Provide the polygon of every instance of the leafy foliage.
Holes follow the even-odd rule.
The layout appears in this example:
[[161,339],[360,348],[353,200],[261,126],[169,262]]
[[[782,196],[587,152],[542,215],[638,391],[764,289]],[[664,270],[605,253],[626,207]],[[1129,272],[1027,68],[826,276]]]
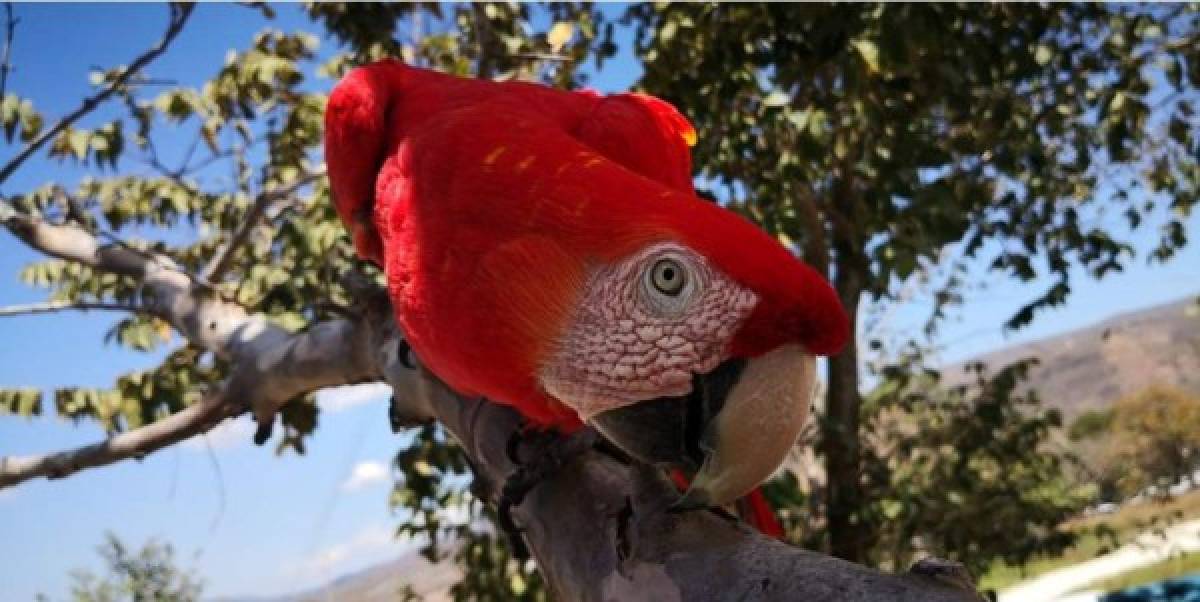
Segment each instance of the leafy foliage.
[[961,561],[978,576],[996,559],[1018,567],[1037,555],[1055,555],[1071,543],[1073,537],[1057,528],[1061,522],[1082,510],[1096,496],[1095,486],[1073,484],[1051,439],[1062,420],[1056,410],[1041,410],[1036,393],[1021,386],[1036,360],[1023,360],[989,374],[982,363],[968,366],[974,382],[948,389],[938,387],[938,377],[910,367],[887,370],[887,379],[868,400],[865,409],[870,436],[865,461],[870,504],[863,514],[880,534],[869,559],[899,569],[908,566],[920,552]]
[[1149,487],[1157,487],[1164,495],[1170,486],[1184,479],[1191,479],[1194,471],[1200,467],[1200,399],[1183,391],[1167,386],[1152,386],[1142,391],[1123,397],[1093,425],[1082,416],[1071,429],[1080,432],[1082,438],[1103,439],[1090,463],[1102,487],[1114,497],[1125,498],[1144,491]]
[[[117,602],[122,601],[139,602],[143,601],[166,602],[198,602],[201,598],[203,585],[191,572],[180,569],[175,563],[174,552],[170,545],[151,540],[139,550],[133,551],[112,533],[107,533],[105,542],[97,549],[106,566],[107,574],[100,577],[84,569],[71,573],[71,601],[76,602]],[[46,601],[45,595],[38,598]]]

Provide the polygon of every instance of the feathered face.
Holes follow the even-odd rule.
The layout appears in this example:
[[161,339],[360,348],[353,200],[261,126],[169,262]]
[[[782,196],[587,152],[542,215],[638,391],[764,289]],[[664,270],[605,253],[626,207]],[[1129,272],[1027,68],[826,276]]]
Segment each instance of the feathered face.
[[643,461],[679,467],[694,475],[686,505],[718,505],[728,503],[749,492],[777,469],[806,421],[814,384],[815,358],[799,341],[783,342],[754,357],[735,354],[735,339],[760,302],[760,295],[712,265],[710,259],[676,242],[651,244],[620,261],[594,269],[588,276],[574,314],[540,370],[540,381],[545,390],[591,423],[616,444]]
[[604,411],[655,398],[686,395],[691,392],[693,375],[711,372],[726,358],[732,336],[752,311],[759,297],[709,266],[705,258],[676,243],[660,243],[647,248],[620,262],[595,270],[587,280],[574,317],[540,374],[544,388],[587,420]]

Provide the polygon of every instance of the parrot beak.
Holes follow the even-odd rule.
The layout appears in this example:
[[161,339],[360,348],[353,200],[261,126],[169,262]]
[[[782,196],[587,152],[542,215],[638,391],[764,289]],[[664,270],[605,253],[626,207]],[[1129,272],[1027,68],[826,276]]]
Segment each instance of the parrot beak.
[[600,413],[591,420],[599,432],[622,450],[643,462],[683,469],[690,478],[690,488],[675,507],[680,510],[724,505],[746,495],[768,478],[785,460],[807,419],[815,376],[815,357],[798,345],[786,345],[751,360],[728,360],[709,374],[695,376],[691,393],[685,396],[656,399]]

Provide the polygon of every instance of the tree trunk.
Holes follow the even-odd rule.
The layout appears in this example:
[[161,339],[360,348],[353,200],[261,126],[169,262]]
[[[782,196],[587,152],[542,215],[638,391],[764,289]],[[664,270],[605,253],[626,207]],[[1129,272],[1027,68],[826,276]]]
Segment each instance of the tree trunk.
[[861,398],[859,393],[858,364],[856,342],[858,317],[857,310],[862,291],[861,281],[855,267],[840,253],[833,284],[850,318],[850,338],[845,350],[828,360],[826,407],[822,430],[822,447],[825,457],[827,477],[826,509],[831,554],[853,562],[863,562],[869,535],[868,530],[861,520],[860,513],[862,504],[860,482],[860,418]]

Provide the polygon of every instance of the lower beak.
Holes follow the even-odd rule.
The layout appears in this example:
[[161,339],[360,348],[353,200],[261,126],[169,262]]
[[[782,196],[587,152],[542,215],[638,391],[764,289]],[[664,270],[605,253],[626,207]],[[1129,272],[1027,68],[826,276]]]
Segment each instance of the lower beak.
[[772,474],[786,459],[807,419],[815,376],[815,358],[798,345],[786,345],[754,359],[727,361],[711,373],[696,377],[691,395],[653,400],[602,413],[592,419],[597,429],[616,445],[642,461],[682,469],[690,478],[690,487],[676,508],[685,509],[726,505],[749,493]]

